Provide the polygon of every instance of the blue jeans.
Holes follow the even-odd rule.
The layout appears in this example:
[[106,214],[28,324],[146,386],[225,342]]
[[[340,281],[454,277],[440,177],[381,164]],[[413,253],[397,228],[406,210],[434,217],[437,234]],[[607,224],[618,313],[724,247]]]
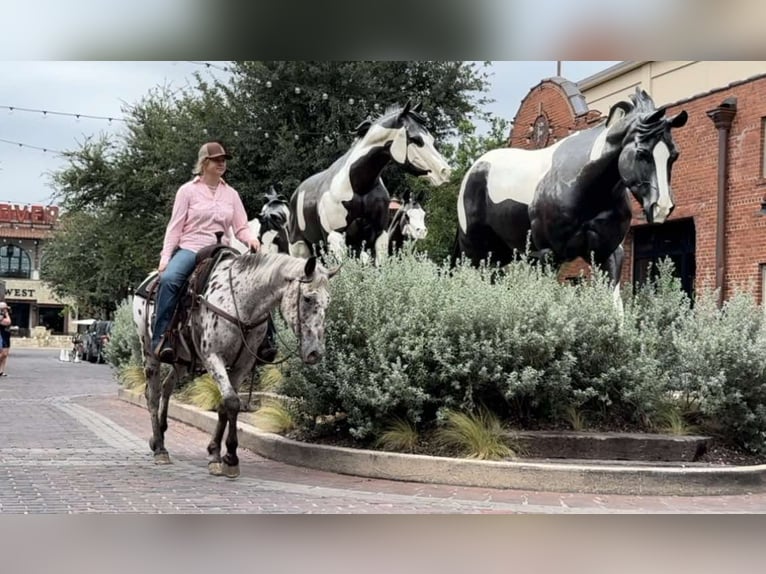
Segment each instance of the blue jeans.
[[160,275],[156,306],[155,319],[152,332],[152,350],[156,350],[162,336],[168,328],[178,302],[183,286],[195,267],[196,253],[190,250],[178,249],[173,255],[166,268]]

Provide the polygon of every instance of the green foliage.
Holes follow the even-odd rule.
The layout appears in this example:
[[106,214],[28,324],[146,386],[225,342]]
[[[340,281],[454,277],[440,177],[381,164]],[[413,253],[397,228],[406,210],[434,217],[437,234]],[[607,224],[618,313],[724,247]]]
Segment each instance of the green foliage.
[[443,426],[436,431],[436,442],[445,448],[456,451],[467,458],[476,458],[482,460],[496,460],[516,456],[513,451],[506,442],[508,438],[506,432],[497,416],[485,408],[479,408],[476,413],[469,414],[455,411],[449,411],[445,413]]
[[222,395],[217,383],[210,374],[204,374],[196,378],[181,391],[178,396],[180,400],[204,410],[212,411],[216,410],[222,401]]
[[106,361],[114,367],[119,368],[128,365],[140,365],[142,361],[142,354],[140,342],[132,314],[132,299],[125,299],[120,305],[115,313],[109,341],[104,348],[104,354]]
[[378,439],[376,445],[385,450],[408,452],[414,452],[419,442],[419,434],[415,426],[406,419],[396,418],[387,428]]
[[281,434],[285,434],[296,428],[296,420],[294,414],[294,408],[278,400],[272,400],[267,402],[262,406],[252,415],[252,419],[255,426],[267,432]]
[[568,422],[576,429],[583,424],[581,413],[587,412],[590,428],[627,428],[653,430],[668,423],[662,419],[672,397],[687,424],[720,421],[719,430],[723,439],[755,451],[764,450],[766,423],[766,337],[761,312],[751,297],[739,293],[719,311],[711,295],[698,294],[694,308],[681,292],[669,266],[662,266],[658,277],[627,302],[622,316],[614,307],[611,288],[599,273],[575,286],[559,283],[551,270],[518,262],[499,272],[487,268],[479,270],[459,266],[452,273],[419,254],[405,253],[377,268],[355,260],[346,261],[342,272],[331,283],[332,301],[327,318],[326,356],[318,366],[307,366],[292,358],[280,392],[303,399],[302,431],[321,432],[315,423],[318,417],[345,413],[343,430],[357,440],[368,441],[382,436],[393,419],[406,419],[421,429],[439,424],[440,414],[449,411],[473,412],[483,404],[508,422],[528,429]]
[[146,386],[146,377],[143,367],[135,364],[125,364],[118,368],[118,379],[124,388],[138,392],[143,393]]

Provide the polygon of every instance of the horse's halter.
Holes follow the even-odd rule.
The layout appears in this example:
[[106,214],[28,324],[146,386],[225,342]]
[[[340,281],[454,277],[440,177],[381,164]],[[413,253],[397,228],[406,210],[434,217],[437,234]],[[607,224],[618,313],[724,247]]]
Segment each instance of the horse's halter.
[[[267,312],[266,317],[248,325],[243,324],[240,316],[233,289],[232,264],[228,269],[229,286],[235,311],[235,315],[244,347],[245,347],[250,354],[260,360],[265,364],[279,364],[288,360],[297,354],[302,360],[303,342],[302,338],[303,332],[302,326],[301,303],[302,291],[301,284],[307,283],[311,283],[312,279],[300,277],[294,278],[284,278],[289,283],[294,281],[298,283],[296,307],[296,311],[298,350],[292,352],[286,357],[278,361],[265,361],[257,355],[257,348],[255,351],[247,344],[245,331],[261,324],[269,319],[271,312]],[[284,340],[276,333],[284,345]]]
[[401,205],[403,206],[399,207],[392,218],[387,231],[390,236],[395,228],[400,222],[404,217],[405,205]]

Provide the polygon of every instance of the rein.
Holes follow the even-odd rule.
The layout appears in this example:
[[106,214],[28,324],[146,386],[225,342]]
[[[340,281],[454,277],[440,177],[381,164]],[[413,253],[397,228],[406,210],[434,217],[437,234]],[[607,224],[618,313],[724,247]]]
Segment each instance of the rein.
[[402,205],[396,212],[393,217],[391,222],[389,225],[387,232],[389,236],[392,235],[392,231],[403,217],[404,205]]
[[[249,354],[259,360],[264,364],[269,364],[273,365],[285,362],[297,354],[302,352],[302,330],[300,306],[300,300],[302,293],[300,284],[311,282],[307,279],[295,278],[286,278],[286,282],[296,281],[299,283],[296,304],[298,349],[279,361],[266,361],[257,354],[257,349],[253,350],[247,343],[247,334],[253,329],[267,322],[272,313],[267,311],[266,315],[253,322],[246,322],[242,321],[234,293],[233,284],[233,277],[232,273],[233,267],[233,262],[228,271],[229,287],[236,315],[232,315],[210,302],[201,295],[197,295],[197,301],[215,313],[233,323],[238,329],[243,345],[233,363],[237,362],[242,352],[242,348],[246,349]],[[284,343],[280,336],[280,340]]]

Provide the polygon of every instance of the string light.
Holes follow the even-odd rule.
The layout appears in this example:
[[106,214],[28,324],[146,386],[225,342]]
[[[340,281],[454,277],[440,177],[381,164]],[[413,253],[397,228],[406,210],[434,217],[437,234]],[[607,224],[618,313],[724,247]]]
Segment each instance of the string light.
[[7,109],[11,113],[15,111],[34,113],[41,113],[45,119],[49,114],[52,115],[74,117],[79,120],[80,118],[99,120],[127,122],[127,119],[107,116],[102,116],[79,113],[63,112],[40,109],[12,106],[0,105],[0,109]]
[[66,152],[59,151],[54,149],[36,146],[19,142],[17,142],[0,138],[0,143],[4,143],[22,148],[36,149],[40,151],[53,153],[57,155],[66,155]]
[[217,69],[221,71],[228,72],[232,70],[227,66],[220,66],[209,62],[195,61],[186,61],[189,63],[197,65],[204,66],[208,68],[212,68]]

